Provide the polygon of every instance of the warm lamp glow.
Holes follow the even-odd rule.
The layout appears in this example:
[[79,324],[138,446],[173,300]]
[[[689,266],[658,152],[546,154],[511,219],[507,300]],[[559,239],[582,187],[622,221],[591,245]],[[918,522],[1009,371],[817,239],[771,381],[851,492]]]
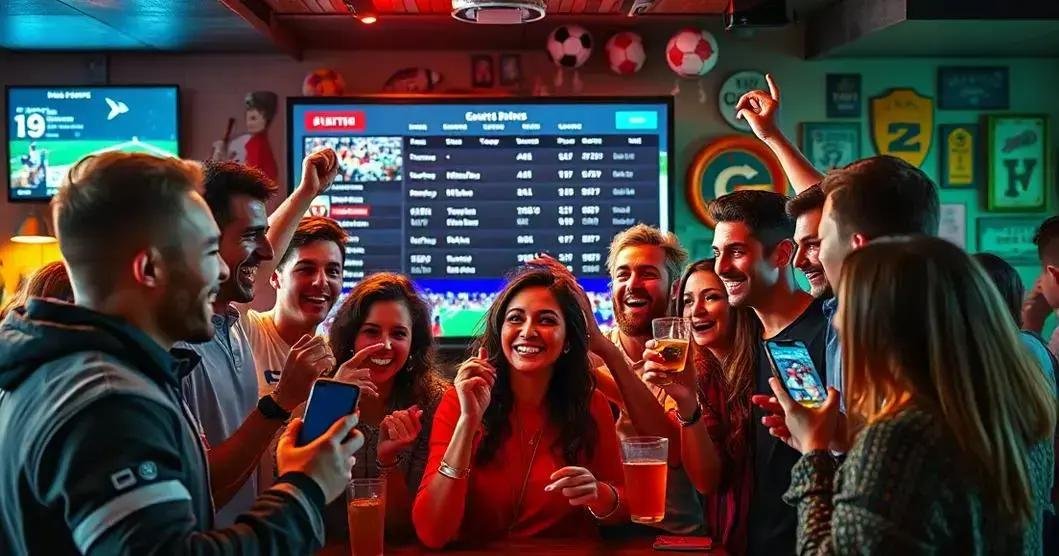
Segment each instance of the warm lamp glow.
[[365,15],[360,17],[361,23],[366,24],[372,24],[376,23],[378,19],[375,15]]
[[38,215],[31,213],[24,219],[11,239],[12,242],[34,244],[46,244],[56,242],[56,238],[49,233],[46,226]]

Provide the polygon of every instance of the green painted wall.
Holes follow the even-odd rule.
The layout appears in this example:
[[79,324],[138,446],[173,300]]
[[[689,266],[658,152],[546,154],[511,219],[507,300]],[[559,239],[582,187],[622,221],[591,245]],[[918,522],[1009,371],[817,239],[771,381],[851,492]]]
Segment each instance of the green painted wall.
[[[869,128],[869,99],[895,87],[910,87],[919,93],[936,99],[937,68],[946,65],[984,66],[1000,65],[1010,67],[1010,109],[987,113],[1041,113],[1049,115],[1053,165],[1049,168],[1048,183],[1054,185],[1056,172],[1054,165],[1055,127],[1059,120],[1059,59],[972,59],[931,58],[807,61],[783,55],[753,55],[751,46],[729,39],[721,45],[722,63],[702,81],[710,97],[705,104],[698,104],[693,85],[686,85],[678,101],[677,144],[683,146],[683,151],[677,153],[676,167],[683,173],[696,152],[711,139],[737,131],[729,127],[718,114],[716,95],[723,80],[737,70],[754,69],[773,73],[782,90],[781,127],[788,136],[797,139],[801,123],[808,121],[856,121],[826,119],[825,76],[829,73],[859,73],[862,77],[861,156],[876,155]],[[985,179],[983,174],[979,191],[941,189],[941,203],[963,203],[966,207],[966,244],[969,252],[977,252],[977,218],[1004,215],[986,212],[984,201]],[[695,257],[708,256],[712,231],[701,225],[690,211],[683,197],[678,197],[674,229]],[[942,147],[937,131],[938,124],[978,122],[986,112],[942,110],[935,108],[934,119],[935,132],[934,141],[921,168],[936,181],[939,176],[939,154]],[[1031,288],[1038,271],[1037,266],[1019,266],[1026,288]],[[1024,216],[1043,219],[1053,213],[1057,207],[1054,188],[1050,192],[1048,211]],[[695,121],[688,121],[687,114],[697,112]],[[682,189],[685,182],[683,174],[677,177]],[[979,139],[985,141],[984,125]]]

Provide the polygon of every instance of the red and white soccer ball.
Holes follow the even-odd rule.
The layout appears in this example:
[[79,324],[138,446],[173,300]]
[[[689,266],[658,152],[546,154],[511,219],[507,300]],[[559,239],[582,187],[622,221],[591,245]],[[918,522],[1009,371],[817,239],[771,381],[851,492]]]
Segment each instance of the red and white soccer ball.
[[345,84],[344,80],[338,72],[329,68],[321,68],[315,70],[307,75],[303,81],[302,94],[306,96],[340,96],[344,94]]
[[610,68],[614,73],[621,75],[628,75],[638,72],[642,67],[646,59],[646,55],[642,39],[638,34],[630,32],[621,32],[612,36],[606,44],[605,48]]
[[693,29],[686,29],[680,31],[669,40],[666,49],[666,55],[667,63],[674,72],[683,77],[698,77],[706,74],[716,65],[718,57],[718,48],[716,40],[710,32]]
[[572,69],[580,67],[587,61],[591,54],[593,46],[593,40],[591,34],[581,26],[575,25],[562,25],[553,30],[547,41],[547,49],[549,56],[553,63],[563,68]]

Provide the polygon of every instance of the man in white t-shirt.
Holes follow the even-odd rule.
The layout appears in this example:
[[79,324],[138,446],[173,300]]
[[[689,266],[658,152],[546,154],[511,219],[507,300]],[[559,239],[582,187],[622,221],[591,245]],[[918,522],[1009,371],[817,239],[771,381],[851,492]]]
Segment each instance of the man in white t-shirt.
[[276,290],[276,301],[273,308],[264,312],[248,310],[244,314],[246,335],[254,356],[260,394],[265,395],[275,388],[292,347],[306,336],[312,337],[318,327],[326,318],[341,292],[344,257],[343,245],[347,236],[337,222],[328,218],[310,216],[301,219],[269,280],[269,284]]

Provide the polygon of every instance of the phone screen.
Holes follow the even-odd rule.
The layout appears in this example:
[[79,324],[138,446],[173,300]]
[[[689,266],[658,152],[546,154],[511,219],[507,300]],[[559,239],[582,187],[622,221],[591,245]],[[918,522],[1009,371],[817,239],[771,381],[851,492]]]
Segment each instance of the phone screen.
[[766,346],[776,374],[793,400],[809,407],[817,407],[823,404],[827,397],[827,391],[814,365],[811,357],[804,343],[800,341],[766,341]]
[[298,445],[302,446],[311,442],[326,432],[338,419],[353,413],[356,409],[359,398],[360,390],[359,386],[329,379],[318,379],[313,385],[306,408],[303,425],[298,438]]

